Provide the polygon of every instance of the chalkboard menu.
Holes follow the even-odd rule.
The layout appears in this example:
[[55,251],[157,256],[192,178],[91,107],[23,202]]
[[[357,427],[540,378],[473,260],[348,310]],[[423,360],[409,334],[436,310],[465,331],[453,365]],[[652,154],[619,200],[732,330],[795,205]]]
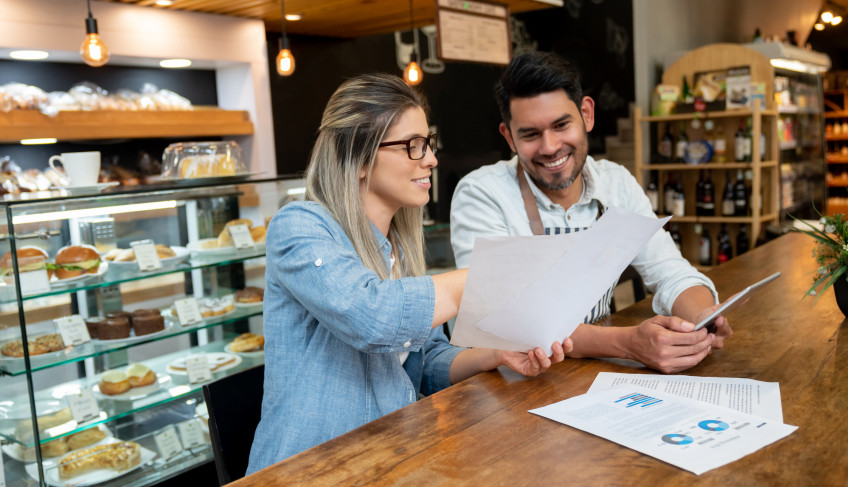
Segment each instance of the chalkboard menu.
[[462,61],[506,65],[510,62],[512,44],[510,36],[509,9],[507,5],[476,0],[438,0],[436,12],[438,57],[447,61]]

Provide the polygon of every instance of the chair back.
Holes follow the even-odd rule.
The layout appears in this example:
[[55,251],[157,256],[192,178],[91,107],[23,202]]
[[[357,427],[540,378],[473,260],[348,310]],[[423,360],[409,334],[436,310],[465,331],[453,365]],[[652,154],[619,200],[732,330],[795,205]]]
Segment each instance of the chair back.
[[227,484],[244,476],[247,469],[250,451],[256,428],[260,420],[263,393],[264,365],[260,365],[204,385],[203,390],[209,416],[209,430],[218,478],[221,485]]

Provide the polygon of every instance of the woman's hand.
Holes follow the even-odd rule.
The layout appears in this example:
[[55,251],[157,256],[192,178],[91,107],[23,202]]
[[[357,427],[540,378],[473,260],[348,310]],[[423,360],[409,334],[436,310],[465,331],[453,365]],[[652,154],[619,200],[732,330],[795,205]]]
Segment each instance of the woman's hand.
[[502,365],[505,365],[514,371],[530,377],[536,376],[546,371],[552,364],[562,362],[566,353],[570,352],[573,348],[573,344],[570,338],[566,338],[562,344],[555,342],[552,346],[553,353],[549,358],[540,346],[525,353],[519,352],[499,351],[499,360]]

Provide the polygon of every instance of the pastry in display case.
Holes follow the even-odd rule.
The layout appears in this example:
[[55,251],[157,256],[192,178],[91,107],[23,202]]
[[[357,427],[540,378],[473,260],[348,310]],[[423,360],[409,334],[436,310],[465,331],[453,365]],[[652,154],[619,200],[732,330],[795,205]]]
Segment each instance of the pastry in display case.
[[[0,436],[6,485],[94,485],[111,481],[124,485],[149,485],[213,461],[207,429],[199,415],[203,384],[264,363],[264,337],[261,329],[264,289],[265,226],[252,223],[266,221],[285,198],[286,178],[213,180],[201,186],[175,186],[108,194],[51,196],[48,200],[10,198],[4,204],[15,225],[11,227],[0,215],[0,224],[12,238],[0,239],[0,255],[7,252],[11,270],[0,283],[0,389]],[[143,271],[137,261],[146,258],[137,245],[151,240],[162,267]],[[256,244],[240,249],[224,236],[243,224]],[[110,232],[86,232],[82,213],[114,225]],[[255,186],[261,200],[253,206],[237,206],[243,185]],[[224,240],[212,255],[192,253],[190,242]],[[36,272],[49,286],[39,287],[31,274]],[[40,232],[46,226],[61,229],[52,233]],[[109,243],[99,239],[108,234]]]

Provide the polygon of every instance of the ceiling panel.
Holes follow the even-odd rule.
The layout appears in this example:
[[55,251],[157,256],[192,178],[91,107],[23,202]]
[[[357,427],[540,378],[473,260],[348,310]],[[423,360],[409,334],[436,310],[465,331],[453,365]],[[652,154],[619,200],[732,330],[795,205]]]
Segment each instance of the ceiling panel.
[[[286,22],[287,33],[350,38],[409,29],[410,25],[409,2],[401,0],[285,0],[286,13],[301,13],[304,19],[296,22]],[[105,0],[154,8],[192,11],[235,16],[263,20],[268,31],[281,31],[281,9],[279,0],[176,0],[173,5],[166,7],[154,6],[155,0]],[[435,0],[413,0],[412,16],[416,27],[435,23]],[[501,3],[508,4],[512,13],[549,8],[550,4],[532,0],[506,0]]]

